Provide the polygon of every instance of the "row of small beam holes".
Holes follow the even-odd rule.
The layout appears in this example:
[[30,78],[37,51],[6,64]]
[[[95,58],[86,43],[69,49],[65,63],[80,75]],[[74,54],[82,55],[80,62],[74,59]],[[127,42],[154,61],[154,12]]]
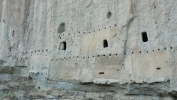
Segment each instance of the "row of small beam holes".
[[[39,50],[35,50],[34,53],[39,52],[41,51]],[[44,50],[40,50],[43,52],[45,51],[48,52],[48,49]],[[33,52],[34,51],[31,51],[31,57]],[[26,59],[28,59],[27,56]],[[27,51],[26,54],[28,53]],[[21,60],[23,59],[22,57]],[[19,60],[18,58],[17,60]],[[8,57],[9,57],[9,56],[8,55]]]
[[[166,50],[168,48],[164,47],[163,50]],[[173,47],[170,47],[170,49],[173,49]],[[158,51],[160,51],[160,48],[158,48]],[[138,53],[142,53],[140,50]],[[152,50],[153,53],[155,50]],[[149,51],[146,51],[147,54]],[[135,52],[132,52],[133,55]]]
[[[92,56],[84,57],[80,57],[84,59],[94,57],[92,58],[97,57],[99,58],[101,55],[96,55],[98,56]],[[117,56],[119,54],[109,54],[110,57],[114,55]],[[77,57],[72,57],[74,58],[79,58],[79,56],[75,56]],[[68,59],[65,57],[63,58],[59,58],[62,59]],[[141,54],[142,52],[141,51],[137,52]],[[166,50],[166,47],[163,49]],[[153,53],[155,50],[152,50]],[[147,54],[149,51],[146,51]],[[132,52],[133,55],[135,52]],[[107,55],[103,55],[101,56],[105,56]],[[71,57],[67,57],[70,59]],[[172,47],[169,48],[172,49]],[[157,50],[160,51],[160,49]],[[58,60],[57,58],[56,60]],[[53,59],[52,60],[53,62]]]
[[[60,40],[63,35],[64,37],[64,34],[57,36],[60,37]],[[118,25],[116,24],[113,26],[116,27]],[[100,31],[102,29],[97,29]],[[80,31],[77,33],[82,33]],[[96,32],[96,30],[92,31],[95,32]],[[85,34],[86,32],[82,32]],[[111,26],[108,27],[111,28]],[[106,28],[107,27],[103,28],[106,29]],[[87,32],[89,33],[90,33],[92,32]],[[67,34],[70,35],[70,33]],[[75,32],[74,35],[76,34]],[[54,37],[55,37],[55,36],[54,35]]]
[[[97,56],[89,56],[87,57],[80,57],[84,59],[86,58],[90,58],[93,57],[93,58]],[[117,56],[119,54],[109,54],[110,57],[113,55]],[[79,58],[79,56],[75,56],[77,57],[72,57],[74,58]],[[59,58],[62,59],[68,59],[65,57],[63,58]],[[97,55],[98,59],[101,55]],[[168,48],[164,47],[164,51],[165,50]],[[173,47],[170,47],[170,49],[173,49]],[[142,53],[140,50],[138,53]],[[155,50],[152,50],[153,53]],[[34,52],[32,51],[31,51],[32,54]],[[37,51],[34,51],[36,54]],[[147,54],[149,51],[146,51]],[[135,52],[132,52],[133,55]],[[39,53],[40,51],[41,50],[38,50]],[[43,50],[41,51],[43,52],[45,51]],[[71,57],[67,57],[70,59]],[[48,51],[47,48],[46,51]],[[160,51],[160,49],[157,50]],[[105,56],[107,55],[102,55]],[[21,60],[23,59],[22,57]],[[57,58],[56,60],[58,60]],[[126,53],[125,54],[126,56]],[[32,55],[31,54],[31,56],[32,56]],[[8,55],[8,57],[9,57],[9,56]],[[27,60],[27,57],[26,58]],[[17,60],[18,60],[18,59],[17,58]],[[53,59],[52,60],[53,62]]]

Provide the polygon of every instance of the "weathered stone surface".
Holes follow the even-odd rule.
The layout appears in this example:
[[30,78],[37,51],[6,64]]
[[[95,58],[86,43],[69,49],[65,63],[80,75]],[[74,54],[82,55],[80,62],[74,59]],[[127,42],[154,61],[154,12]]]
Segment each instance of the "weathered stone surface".
[[6,67],[2,66],[1,68],[0,66],[0,73],[3,74],[12,74],[14,70],[14,68],[7,66]]
[[[177,21],[177,5],[177,0],[101,0],[0,0],[0,99],[9,98],[13,100],[12,95],[15,95],[14,99],[26,100],[35,99],[59,99],[63,100],[70,99],[78,99],[95,100],[99,99],[108,100],[120,99],[125,100],[141,100],[162,99],[171,100],[176,99],[177,83],[177,27],[176,29]],[[56,91],[61,93],[55,95]]]

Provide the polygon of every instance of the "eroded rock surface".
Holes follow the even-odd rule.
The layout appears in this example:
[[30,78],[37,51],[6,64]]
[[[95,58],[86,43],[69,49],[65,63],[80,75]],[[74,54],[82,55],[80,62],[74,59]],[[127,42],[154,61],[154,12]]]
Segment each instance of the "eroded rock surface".
[[175,0],[91,0],[0,0],[0,99],[9,100],[7,99],[16,100],[46,99],[77,100],[143,100],[175,100],[177,93],[177,28],[177,15],[177,1]]

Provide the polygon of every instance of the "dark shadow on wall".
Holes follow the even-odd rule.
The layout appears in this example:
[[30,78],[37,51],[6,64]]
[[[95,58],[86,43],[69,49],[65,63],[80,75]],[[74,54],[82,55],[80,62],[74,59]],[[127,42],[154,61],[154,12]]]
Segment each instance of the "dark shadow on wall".
[[65,23],[61,23],[58,27],[58,33],[60,33],[60,34],[64,32],[65,32]]

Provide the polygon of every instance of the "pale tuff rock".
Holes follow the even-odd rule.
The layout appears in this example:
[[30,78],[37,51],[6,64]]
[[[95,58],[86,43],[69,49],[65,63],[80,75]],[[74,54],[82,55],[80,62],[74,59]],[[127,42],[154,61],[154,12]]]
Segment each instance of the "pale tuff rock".
[[87,100],[118,100],[116,99],[125,100],[157,100],[161,99],[168,100],[175,100],[177,92],[177,27],[176,29],[177,21],[177,1],[175,0],[100,0],[0,0],[0,98],[1,100],[9,98],[13,100],[44,99],[59,99],[64,100],[68,99]]

